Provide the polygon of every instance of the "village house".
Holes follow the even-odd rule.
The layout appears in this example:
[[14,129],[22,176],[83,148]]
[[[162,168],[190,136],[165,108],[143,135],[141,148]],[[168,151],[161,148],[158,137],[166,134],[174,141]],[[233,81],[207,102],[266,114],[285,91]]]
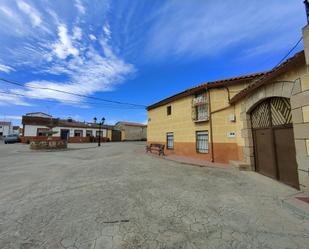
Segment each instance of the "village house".
[[120,121],[122,122],[117,122],[115,125],[115,129],[121,131],[121,141],[146,141],[147,137],[147,125],[139,123],[127,122],[126,122]]
[[227,163],[248,170],[254,170],[264,175],[271,177],[291,186],[308,191],[309,187],[309,76],[308,72],[309,56],[309,30],[308,26],[303,29],[305,50],[296,54],[274,69],[269,71],[210,82],[204,83],[167,98],[147,107],[148,113],[148,123],[147,138],[148,144],[155,143],[165,144],[165,155],[174,154],[207,160],[214,162]]
[[100,125],[96,123],[81,122],[70,119],[72,118],[64,119],[55,118],[50,115],[40,112],[34,113],[28,113],[22,117],[23,132],[21,138],[22,142],[39,141],[46,140],[47,136],[47,132],[51,128],[54,133],[52,136],[53,139],[66,139],[69,143],[73,143],[92,142],[97,141],[99,136],[102,138],[102,141],[111,141],[112,135],[113,126],[107,125]]
[[8,135],[13,133],[13,126],[11,122],[0,121],[0,137],[4,137]]

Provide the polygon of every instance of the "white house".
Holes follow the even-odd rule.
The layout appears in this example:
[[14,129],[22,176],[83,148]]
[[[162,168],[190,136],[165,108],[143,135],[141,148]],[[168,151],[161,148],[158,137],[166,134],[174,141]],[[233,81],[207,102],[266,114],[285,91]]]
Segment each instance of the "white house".
[[0,121],[0,137],[3,137],[13,133],[13,126],[11,122],[8,122]]
[[36,113],[28,113],[22,117],[23,131],[22,142],[35,141],[45,140],[47,136],[46,132],[51,129],[55,133],[51,136],[55,139],[67,139],[70,143],[78,142],[91,142],[96,141],[100,136],[104,140],[111,141],[112,131],[113,127],[108,125],[100,125],[96,123],[82,122],[76,121],[70,118],[68,119],[63,119],[55,118],[47,114],[40,112]]

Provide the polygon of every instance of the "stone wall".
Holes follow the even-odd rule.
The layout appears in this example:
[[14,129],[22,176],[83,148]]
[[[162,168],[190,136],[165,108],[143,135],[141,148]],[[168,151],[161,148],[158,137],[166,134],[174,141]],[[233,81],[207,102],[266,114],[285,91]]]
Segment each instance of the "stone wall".
[[293,96],[291,99],[291,103],[292,109],[294,133],[298,167],[298,174],[299,178],[300,186],[302,190],[309,191],[309,74],[304,74],[297,82],[296,88]]

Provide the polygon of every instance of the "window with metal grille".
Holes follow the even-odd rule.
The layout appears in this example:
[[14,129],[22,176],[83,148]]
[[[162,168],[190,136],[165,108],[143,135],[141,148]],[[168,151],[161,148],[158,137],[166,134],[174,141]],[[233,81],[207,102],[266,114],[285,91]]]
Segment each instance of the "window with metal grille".
[[82,137],[83,135],[83,130],[74,130],[74,136],[77,137]]
[[174,147],[174,136],[172,132],[170,132],[166,134],[167,145],[167,149],[173,149]]
[[200,105],[196,106],[196,120],[200,121],[204,120],[208,120],[208,105],[206,104],[202,105]]
[[196,134],[196,148],[197,152],[202,153],[208,153],[208,131],[197,131]]
[[93,135],[92,130],[86,130],[86,136],[89,137]]

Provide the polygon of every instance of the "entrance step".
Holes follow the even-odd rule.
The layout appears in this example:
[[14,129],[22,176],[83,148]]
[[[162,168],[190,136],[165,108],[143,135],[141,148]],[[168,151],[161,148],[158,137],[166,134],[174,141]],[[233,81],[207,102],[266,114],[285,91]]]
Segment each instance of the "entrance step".
[[281,200],[282,206],[283,206],[291,210],[299,215],[304,218],[309,219],[309,194],[307,193],[297,193],[297,194],[287,197]]
[[250,171],[251,169],[250,165],[248,163],[241,161],[230,160],[229,163],[232,166],[240,170],[241,171]]

